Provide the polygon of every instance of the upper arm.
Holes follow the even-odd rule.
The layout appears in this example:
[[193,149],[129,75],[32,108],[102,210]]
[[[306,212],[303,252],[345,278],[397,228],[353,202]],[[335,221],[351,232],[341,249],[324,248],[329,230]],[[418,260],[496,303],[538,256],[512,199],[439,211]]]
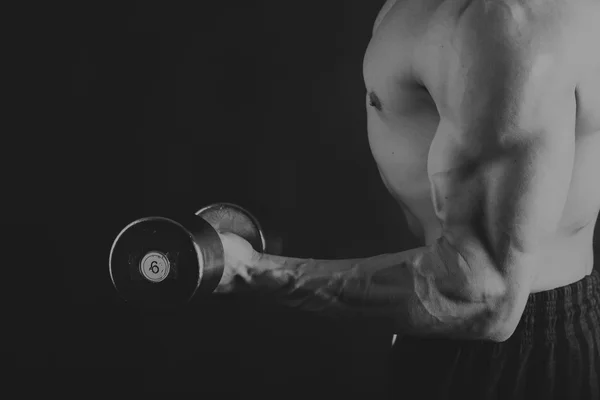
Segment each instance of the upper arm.
[[458,256],[454,267],[469,271],[468,278],[473,285],[468,292],[485,296],[484,286],[489,283],[490,272],[498,275],[503,283],[502,319],[512,333],[524,308],[534,276],[541,242],[556,231],[568,194],[574,159],[575,98],[573,78],[565,61],[561,40],[550,40],[544,32],[525,26],[499,8],[495,10],[469,10],[456,33],[450,52],[455,52],[445,77],[431,91],[439,110],[441,121],[430,149],[428,164],[433,204],[444,233],[440,242],[455,250]]

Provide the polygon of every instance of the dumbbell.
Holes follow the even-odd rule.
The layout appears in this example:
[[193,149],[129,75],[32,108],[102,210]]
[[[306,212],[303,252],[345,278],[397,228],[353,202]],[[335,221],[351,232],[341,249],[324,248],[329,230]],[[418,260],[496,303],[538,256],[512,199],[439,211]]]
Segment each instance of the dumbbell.
[[238,205],[227,203],[216,203],[203,208],[192,215],[175,220],[163,217],[148,217],[139,219],[126,226],[118,235],[114,241],[109,255],[109,271],[112,282],[121,298],[131,305],[145,309],[160,310],[177,308],[204,294],[211,294],[219,284],[224,268],[224,251],[218,232],[231,232],[246,239],[258,252],[265,252],[266,242],[261,226],[254,216]]

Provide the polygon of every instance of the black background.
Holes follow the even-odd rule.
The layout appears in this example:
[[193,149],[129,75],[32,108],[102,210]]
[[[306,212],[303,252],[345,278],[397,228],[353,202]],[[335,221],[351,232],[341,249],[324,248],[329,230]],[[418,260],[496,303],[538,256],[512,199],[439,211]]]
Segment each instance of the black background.
[[109,279],[107,261],[112,240],[127,223],[142,216],[190,213],[213,201],[238,202],[257,216],[284,256],[319,258],[353,258],[403,250],[416,245],[406,229],[404,217],[381,182],[367,142],[362,60],[374,20],[383,1],[337,1],[321,2],[168,2],[74,3],[34,10],[35,17],[12,36],[27,36],[29,46],[20,46],[13,64],[20,77],[13,104],[29,104],[3,153],[4,205],[3,232],[8,241],[5,273],[17,272],[2,283],[6,297],[5,363],[19,366],[149,368],[173,367],[180,373],[161,380],[152,375],[130,385],[133,390],[263,393],[271,389],[276,393],[381,393],[385,372],[385,357],[391,337],[379,327],[337,323],[232,296],[208,301],[172,315],[144,315],[132,312],[117,298]]

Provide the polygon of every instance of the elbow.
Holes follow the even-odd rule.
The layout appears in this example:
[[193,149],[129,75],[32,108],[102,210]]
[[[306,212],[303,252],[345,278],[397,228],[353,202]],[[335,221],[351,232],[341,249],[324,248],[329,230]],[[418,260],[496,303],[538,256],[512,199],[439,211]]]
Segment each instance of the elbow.
[[481,287],[473,291],[477,293],[477,296],[471,298],[471,303],[477,310],[473,316],[474,317],[473,326],[477,327],[474,332],[474,339],[495,342],[506,342],[515,332],[522,313],[514,306],[515,302],[512,299],[511,292],[504,283],[496,282],[496,284],[490,285],[483,291]]
[[515,332],[520,321],[523,309],[516,308],[513,301],[505,295],[498,299],[496,301],[489,309],[488,316],[484,325],[482,339],[488,341],[499,343],[509,340]]
[[485,334],[483,338],[484,340],[499,343],[504,342],[511,338],[514,333],[516,329],[516,325],[513,326],[512,324],[504,323],[505,324],[496,325],[488,329]]
[[483,297],[480,290],[479,295],[475,298],[466,299],[465,297],[457,298],[459,302],[463,304],[465,323],[460,329],[459,338],[470,340],[497,342],[497,343],[504,342],[511,338],[517,328],[522,313],[518,312],[517,308],[513,306],[514,302],[510,301],[510,296],[504,291],[496,291],[493,295],[489,293]]
[[489,283],[493,280],[487,280],[488,285],[484,289],[483,284],[471,289],[467,298],[463,297],[469,304],[472,311],[470,319],[470,334],[467,334],[471,340],[479,340],[495,342],[504,342],[511,338],[516,330],[522,313],[516,306],[516,297],[509,288],[503,281],[496,279],[493,285]]
[[524,308],[525,303],[523,299],[527,300],[529,294],[522,291],[523,286],[516,287],[512,285],[503,277],[494,270],[491,270],[480,282],[475,289],[472,289],[472,301],[481,307],[479,330],[478,335],[480,339],[493,342],[504,342],[511,338],[515,332],[520,321]]

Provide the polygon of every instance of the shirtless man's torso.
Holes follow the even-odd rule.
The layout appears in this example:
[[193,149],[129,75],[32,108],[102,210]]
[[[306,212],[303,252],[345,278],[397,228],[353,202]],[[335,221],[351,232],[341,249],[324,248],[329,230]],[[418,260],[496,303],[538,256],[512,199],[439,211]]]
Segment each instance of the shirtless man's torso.
[[[371,149],[387,188],[403,208],[411,231],[428,245],[440,236],[442,228],[436,214],[432,200],[430,178],[443,167],[439,161],[446,150],[448,139],[443,131],[450,123],[441,118],[438,110],[441,96],[448,90],[448,80],[453,78],[451,71],[461,60],[458,56],[462,31],[461,18],[468,8],[477,7],[483,0],[388,0],[379,13],[364,60],[364,76],[367,92],[368,132]],[[564,135],[575,137],[575,158],[567,201],[557,230],[542,243],[544,255],[531,293],[552,289],[572,283],[591,273],[593,266],[593,233],[600,206],[600,182],[596,176],[600,170],[600,51],[596,51],[600,37],[600,2],[592,0],[489,0],[489,2],[504,3],[510,13],[524,24],[534,24],[523,20],[548,21],[557,19],[563,31],[560,37],[571,45],[566,56],[570,57],[566,72],[577,78],[572,92],[575,106],[571,111],[576,123],[565,126]]]

